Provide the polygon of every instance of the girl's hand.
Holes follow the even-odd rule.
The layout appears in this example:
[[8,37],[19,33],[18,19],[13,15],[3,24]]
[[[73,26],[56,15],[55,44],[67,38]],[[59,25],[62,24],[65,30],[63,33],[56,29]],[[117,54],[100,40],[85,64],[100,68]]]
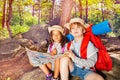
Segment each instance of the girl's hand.
[[65,54],[66,55],[71,58],[73,59],[75,56],[75,54],[70,50],[68,51],[66,51]]
[[51,51],[50,55],[51,53],[52,56],[57,54],[57,49],[55,48]]

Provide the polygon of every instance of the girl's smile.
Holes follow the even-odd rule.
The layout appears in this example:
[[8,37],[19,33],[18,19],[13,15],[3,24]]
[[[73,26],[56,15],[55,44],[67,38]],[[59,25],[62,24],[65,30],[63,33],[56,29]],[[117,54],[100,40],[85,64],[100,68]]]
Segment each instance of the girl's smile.
[[54,42],[58,42],[58,44],[61,40],[61,33],[59,31],[55,30],[53,31],[52,32],[52,38]]

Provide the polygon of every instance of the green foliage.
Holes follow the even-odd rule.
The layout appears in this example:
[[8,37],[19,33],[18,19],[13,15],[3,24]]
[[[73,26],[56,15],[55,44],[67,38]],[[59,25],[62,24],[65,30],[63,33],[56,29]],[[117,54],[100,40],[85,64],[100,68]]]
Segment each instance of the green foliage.
[[[14,0],[13,2],[12,9],[13,7],[12,17],[10,23],[11,28],[13,35],[14,35],[28,31],[31,25],[38,24],[38,10],[39,8],[40,10],[41,15],[40,18],[40,24],[43,24],[49,22],[51,15],[53,5],[52,2],[54,0],[39,0],[41,2],[37,2],[38,0]],[[120,36],[120,4],[115,4],[115,0],[88,0],[88,17],[89,23],[97,24],[98,23],[102,22],[102,14],[101,7],[104,11],[104,19],[111,20],[111,21],[113,24],[113,32],[107,34],[110,35],[108,36],[115,37]],[[2,24],[0,24],[0,39],[3,38],[8,37],[8,32],[6,28],[2,28]],[[54,7],[54,18],[57,17],[58,14],[60,14],[61,7],[60,6],[62,5],[55,4]],[[0,23],[2,23],[3,9],[4,0],[1,0],[0,7]],[[86,5],[86,0],[81,0],[82,2],[82,7],[83,9],[82,14],[84,20],[86,15],[85,13]],[[80,16],[79,9],[78,7],[77,12],[76,14],[74,9],[74,12],[73,10],[71,11],[72,15],[71,17],[78,17]],[[33,7],[34,4],[38,4],[33,8],[37,9],[34,13],[35,13],[33,17],[32,15]],[[75,0],[77,3],[77,8],[79,5],[79,0]],[[55,0],[57,1],[59,0]],[[8,6],[8,3],[7,4]],[[59,7],[56,7],[57,6]]]
[[28,31],[30,27],[26,25],[20,26],[21,25],[17,25],[15,26],[11,26],[11,28],[13,36],[17,34],[27,32]]
[[115,18],[113,26],[113,31],[115,32],[116,36],[120,36],[120,14],[115,14],[115,17],[113,18]]
[[0,27],[2,26],[2,22],[3,16],[2,18],[3,14],[4,13],[0,12]]
[[[120,36],[120,4],[115,4],[115,0],[87,0],[88,2],[88,18],[89,22],[88,20],[89,23],[97,24],[101,22],[102,22],[102,17],[104,17],[104,20],[108,20],[111,21],[112,25],[113,23],[113,32],[106,34],[111,37],[116,37]],[[86,0],[81,0],[82,2],[83,13],[82,14],[84,20],[86,15],[85,12],[86,14],[85,8],[86,10]],[[80,1],[76,0],[77,2],[78,4],[79,2]],[[103,11],[103,16],[102,13],[102,9]],[[79,13],[76,15],[79,16]]]
[[30,26],[31,26],[38,23],[38,17],[34,17],[30,14],[26,12],[24,16],[23,15],[24,20],[24,24]]
[[25,15],[22,16],[20,20],[20,18],[19,14],[13,14],[10,24],[11,24],[11,26],[21,25],[20,22],[21,20],[22,24],[23,25],[32,26],[33,24],[37,24],[37,18],[32,16],[32,15],[26,12]]
[[100,11],[98,10],[90,10],[89,13],[89,23],[97,24],[98,23],[102,21],[101,16],[102,18]]
[[[12,31],[13,36],[19,34],[19,33],[23,33],[28,31],[30,27],[26,25],[21,26],[19,25],[15,25],[17,26],[12,26],[10,27]],[[7,28],[0,28],[0,40],[4,39],[9,37]]]
[[9,37],[8,32],[6,28],[0,28],[0,40],[2,40]]
[[41,7],[44,8],[51,8],[52,7],[52,3],[48,1],[44,0],[41,2]]
[[29,5],[34,4],[33,0],[24,0],[24,5],[28,6]]
[[107,34],[109,37],[117,37],[115,33],[116,32],[111,32]]
[[20,21],[20,18],[18,14],[14,14],[13,13],[12,18],[10,22],[11,27],[12,26],[15,25],[19,25]]

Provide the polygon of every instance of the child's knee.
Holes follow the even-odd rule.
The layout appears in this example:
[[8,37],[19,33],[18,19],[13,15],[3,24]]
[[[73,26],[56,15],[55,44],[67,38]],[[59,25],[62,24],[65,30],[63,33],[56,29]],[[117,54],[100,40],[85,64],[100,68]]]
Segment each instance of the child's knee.
[[70,58],[68,57],[64,57],[60,59],[60,63],[67,62],[71,61],[70,60]]
[[47,65],[44,64],[42,65],[38,66],[41,68]]
[[59,58],[54,61],[56,62],[60,62],[60,59]]
[[104,78],[98,74],[94,73],[89,74],[88,76],[86,76],[85,80],[104,80]]

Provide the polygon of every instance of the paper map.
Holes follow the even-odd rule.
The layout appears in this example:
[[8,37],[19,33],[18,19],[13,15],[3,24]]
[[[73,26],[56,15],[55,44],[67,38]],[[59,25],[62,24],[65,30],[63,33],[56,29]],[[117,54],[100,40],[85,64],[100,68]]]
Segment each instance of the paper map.
[[61,54],[62,55],[57,55],[51,56],[50,53],[46,53],[34,51],[27,48],[26,49],[29,60],[30,64],[34,66],[39,66],[50,62],[54,62],[55,59],[60,57],[61,56],[63,55]]

